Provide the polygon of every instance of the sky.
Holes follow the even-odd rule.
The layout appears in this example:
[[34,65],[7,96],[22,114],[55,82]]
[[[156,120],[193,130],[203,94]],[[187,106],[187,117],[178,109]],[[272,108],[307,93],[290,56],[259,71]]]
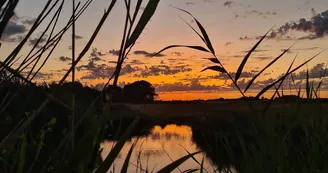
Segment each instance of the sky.
[[[296,55],[295,67],[328,47],[328,1],[324,0],[236,0],[232,1],[220,0],[161,0],[155,13],[143,32],[123,65],[119,83],[120,87],[138,80],[146,80],[153,84],[161,100],[190,100],[197,99],[234,98],[241,96],[226,75],[213,71],[200,72],[204,68],[215,65],[207,58],[212,58],[211,54],[184,48],[177,48],[168,50],[155,57],[149,57],[166,46],[174,44],[205,46],[196,33],[185,22],[198,29],[196,23],[191,16],[173,7],[177,7],[189,11],[204,26],[211,40],[217,56],[233,77],[242,60],[258,39],[273,27],[268,36],[251,56],[245,66],[244,71],[238,84],[244,88],[252,77],[286,49],[295,44],[285,55],[259,77],[246,95],[253,95],[257,93],[265,86],[273,82],[286,71]],[[114,71],[115,63],[122,38],[126,11],[123,0],[118,0],[96,39],[90,50],[77,66],[77,79],[85,85],[100,88],[108,79]],[[8,25],[2,40],[2,46],[0,50],[0,61],[4,60],[17,45],[19,40],[26,34],[34,20],[41,11],[47,1],[41,0],[20,0],[15,15]],[[49,60],[35,80],[39,83],[43,82],[58,81],[71,61],[71,31],[65,34],[57,48],[51,55]],[[95,0],[76,22],[77,55],[79,54],[91,36],[104,11],[109,6],[110,0]],[[324,51],[316,58],[295,74],[295,86],[289,79],[284,86],[287,93],[292,93],[300,86],[305,87],[306,69],[309,69],[314,87],[319,83],[322,72],[326,69],[328,51]],[[72,1],[66,0],[55,32],[64,26],[71,15]],[[31,50],[33,41],[39,36],[46,27],[45,23],[32,35],[27,44],[20,53],[23,58]],[[321,97],[327,97],[328,81],[324,78]],[[77,1],[83,4],[86,0]],[[147,0],[141,6],[145,7]],[[47,17],[46,23],[51,20]],[[266,96],[273,94],[269,92]]]

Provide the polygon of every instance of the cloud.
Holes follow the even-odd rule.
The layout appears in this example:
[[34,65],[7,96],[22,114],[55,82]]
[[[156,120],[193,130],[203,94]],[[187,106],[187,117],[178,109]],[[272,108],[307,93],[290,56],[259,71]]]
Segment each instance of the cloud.
[[[35,75],[34,79],[37,80],[50,80],[54,77],[54,73],[39,72]],[[30,72],[21,72],[21,74],[27,76],[29,73]],[[33,77],[34,73],[34,72],[31,73]]]
[[[86,74],[80,78],[83,80],[104,79],[106,79],[110,77],[114,72],[116,67],[114,66],[109,66],[106,64],[101,64],[99,65],[94,62],[95,61],[90,60],[88,64],[78,66],[77,69],[79,71],[84,71]],[[122,67],[120,75],[122,76],[125,75],[133,73],[139,70],[139,68],[137,67],[132,67],[131,65],[127,65]]]
[[96,57],[91,57],[90,60],[95,61],[103,61],[103,59],[102,59],[98,56],[94,56]]
[[228,46],[234,43],[232,42],[227,42],[226,41],[225,46]]
[[[289,53],[293,53],[295,51],[309,51],[313,50],[322,49],[318,47],[307,47],[309,48],[305,48],[291,49],[286,52]],[[286,49],[281,49],[281,51],[286,51]]]
[[[253,51],[254,53],[265,52],[269,51],[270,50],[262,49],[257,49]],[[243,51],[240,53],[247,53],[251,50],[245,50],[247,51]]]
[[226,7],[231,8],[234,3],[233,1],[227,1],[225,2],[224,2],[223,6]]
[[76,35],[75,34],[75,39],[82,39],[83,37],[84,36]]
[[26,19],[22,20],[22,23],[26,25],[33,25],[35,23],[36,19],[37,18],[33,18],[31,19]]
[[89,60],[94,62],[99,61],[104,61],[101,57],[105,56],[107,54],[102,53],[101,51],[96,48],[92,48],[92,51],[91,51]]
[[[217,75],[213,76],[209,76],[206,78],[211,79],[217,79],[224,80],[228,80],[230,79],[228,75],[226,74],[220,73]],[[249,72],[243,72],[240,77],[241,78],[251,78],[255,76],[256,74],[257,73],[251,71]],[[234,78],[236,74],[235,72],[230,72],[229,74]]]
[[26,26],[15,21],[9,21],[4,31],[2,36],[4,41],[11,42],[20,42],[23,38],[24,37],[20,34],[24,34],[27,30]]
[[192,2],[186,2],[186,5],[194,5],[194,3]]
[[[326,77],[328,76],[328,72],[326,67],[324,63],[319,63],[317,64],[309,70],[309,76],[311,79],[316,78]],[[304,70],[299,72],[295,74],[294,75],[294,79],[299,79],[299,80],[308,78],[306,76],[306,72],[307,74],[306,70]],[[326,71],[326,74],[324,74],[324,71]]]
[[183,55],[183,53],[181,52],[172,52],[172,55],[178,56],[179,57]]
[[35,75],[34,79],[39,80],[49,80],[53,78],[54,76],[54,74],[52,73],[45,73],[39,72]]
[[243,41],[246,40],[252,40],[252,38],[247,37],[249,36],[243,36],[245,37],[241,37],[238,39]]
[[260,61],[262,61],[272,59],[272,57],[268,56],[254,56],[251,58],[254,58]]
[[94,57],[95,56],[104,56],[107,55],[101,52],[101,51],[96,48],[93,48],[90,54],[90,56]]
[[277,12],[262,12],[255,10],[251,10],[253,11],[246,11],[245,13],[249,15],[253,14],[261,16],[268,16],[272,15],[273,16],[277,15]]
[[177,66],[158,65],[154,66],[151,66],[149,67],[145,66],[145,68],[141,69],[140,68],[140,73],[135,75],[135,77],[141,77],[145,78],[151,76],[171,75],[172,75],[184,72],[189,72],[193,70],[185,65]]
[[[328,10],[318,14],[316,14],[308,20],[304,18],[301,18],[297,21],[288,22],[283,25],[277,29],[271,32],[269,36],[266,38],[270,39],[274,39],[278,37],[281,37],[281,39],[290,40],[295,39],[302,40],[306,40],[304,39],[310,40],[317,39],[325,37],[328,33]],[[296,31],[300,32],[307,33],[307,35],[299,38],[292,38],[289,36],[284,36],[287,34],[292,31]],[[255,37],[256,40],[260,37]]]
[[117,50],[113,49],[109,51],[109,54],[111,54],[115,56],[119,56],[119,54],[120,50]]
[[222,87],[214,85],[204,85],[199,82],[199,79],[195,78],[197,79],[192,79],[190,83],[185,84],[180,82],[164,84],[155,84],[154,86],[157,92],[170,91],[191,91],[208,90],[218,90]]
[[23,34],[27,32],[29,27],[34,23],[36,19],[32,19],[24,17],[21,17],[15,14],[14,14],[8,23],[4,31],[2,36],[2,40],[8,42],[19,42],[24,38]]
[[111,61],[113,60],[107,62],[110,63],[117,64],[117,61]]
[[132,61],[128,63],[136,65],[141,65],[145,64],[145,63],[139,60],[132,60]]
[[[138,50],[133,52],[135,53],[133,54],[138,55],[142,55],[146,57],[151,57],[155,55],[156,53],[157,52],[150,53],[146,51],[140,50]],[[158,54],[154,57],[162,57],[166,55],[163,54]]]
[[[42,37],[40,40],[39,39],[39,38],[30,39],[29,42],[28,40],[29,45],[34,46],[36,43],[37,45],[37,42],[38,42],[38,44],[37,47],[41,47],[39,45],[44,43],[48,40],[46,38]],[[38,41],[38,39],[39,41],[39,43]]]
[[60,56],[59,59],[59,61],[65,62],[70,61],[72,61],[72,58],[63,56]]

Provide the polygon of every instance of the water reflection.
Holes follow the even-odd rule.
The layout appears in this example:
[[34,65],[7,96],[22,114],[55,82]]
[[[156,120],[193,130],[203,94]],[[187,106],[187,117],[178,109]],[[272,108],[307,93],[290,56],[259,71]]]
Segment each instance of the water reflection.
[[[193,138],[192,129],[188,126],[183,125],[181,126],[171,124],[163,127],[159,126],[155,126],[149,130],[148,135],[132,137],[130,141],[126,143],[111,169],[120,170],[127,154],[133,142],[137,141],[133,154],[131,158],[131,163],[129,168],[129,172],[136,172],[137,168],[138,167],[149,171],[153,170],[155,171],[160,169],[175,160],[187,154],[185,149],[191,152],[195,152],[200,150],[199,146],[195,145]],[[103,148],[102,157],[105,158],[108,154],[112,147],[115,141],[107,140],[102,143],[101,147]],[[194,160],[190,159],[178,168],[182,171],[193,168],[198,168],[200,167]],[[205,158],[204,161],[204,168],[210,172],[214,172],[215,167],[209,159]],[[204,155],[200,154],[194,157],[200,162],[202,159]],[[178,169],[176,172],[180,172]]]

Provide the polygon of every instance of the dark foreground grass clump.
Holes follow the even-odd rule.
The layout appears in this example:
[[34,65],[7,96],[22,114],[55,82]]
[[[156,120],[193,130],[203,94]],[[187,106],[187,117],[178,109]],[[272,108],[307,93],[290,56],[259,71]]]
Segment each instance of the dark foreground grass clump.
[[232,168],[238,172],[296,172],[327,172],[328,147],[328,122],[327,118],[328,112],[327,108],[318,103],[296,103],[287,108],[282,108],[279,114],[269,114],[260,117],[254,116],[242,121],[230,121],[215,123],[209,128],[205,129],[193,129],[193,140],[218,167],[219,170],[226,171]]

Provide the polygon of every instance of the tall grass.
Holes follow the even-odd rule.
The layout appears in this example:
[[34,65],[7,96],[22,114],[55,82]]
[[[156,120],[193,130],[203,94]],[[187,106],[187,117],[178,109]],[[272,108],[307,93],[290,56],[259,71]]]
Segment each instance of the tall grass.
[[[25,114],[11,126],[11,131],[0,141],[0,164],[1,172],[93,172],[102,173],[107,172],[115,160],[138,123],[138,116],[118,140],[107,157],[103,161],[99,157],[100,140],[104,139],[105,131],[109,122],[122,117],[118,117],[112,114],[111,105],[110,94],[106,92],[106,88],[112,80],[115,87],[118,82],[122,65],[146,26],[156,11],[160,0],[150,0],[141,11],[143,0],[137,0],[134,7],[132,0],[124,0],[126,13],[123,33],[115,72],[109,78],[103,90],[104,95],[98,97],[87,107],[85,112],[79,113],[76,95],[72,89],[69,101],[65,101],[54,91],[49,91],[46,87],[42,93],[43,101],[39,103],[37,107],[33,107],[33,111],[18,110],[18,114]],[[24,86],[33,86],[36,75],[41,71],[67,32],[72,28],[72,64],[57,84],[64,85],[65,81],[71,75],[72,88],[75,81],[75,68],[89,50],[107,19],[116,5],[117,0],[111,0],[108,5],[84,48],[77,55],[75,42],[76,30],[75,24],[94,0],[87,0],[84,4],[72,2],[72,14],[64,27],[58,28],[57,24],[64,6],[67,1],[63,0],[48,0],[25,37],[21,41],[3,62],[0,61],[0,69],[1,79],[0,92],[6,90],[13,81],[19,83],[19,87],[7,93],[1,102],[0,117],[13,117],[17,115],[6,115],[11,111],[14,101],[20,98],[21,91],[24,90]],[[251,55],[266,37],[270,30],[258,41],[241,62],[234,78],[216,55],[214,47],[204,27],[192,14],[182,9],[178,9],[192,16],[195,21],[200,32],[193,27],[189,25],[202,40],[206,46],[174,45],[166,47],[157,53],[176,47],[185,47],[210,53],[213,57],[208,59],[215,64],[202,70],[213,70],[227,75],[243,97],[254,82],[263,72],[281,58],[289,49],[278,56],[258,73],[252,79],[244,90],[237,84],[247,62]],[[241,135],[237,135],[244,154],[239,170],[257,172],[257,167],[267,156],[263,150],[269,150],[281,155],[283,148],[292,147],[291,142],[287,145],[279,143],[275,146],[268,147],[265,140],[269,140],[273,136],[275,140],[292,140],[288,131],[282,139],[276,134],[275,127],[263,118],[255,129],[260,133],[253,134],[261,139],[249,147]],[[56,125],[63,123],[52,117],[45,125],[35,133],[34,123],[47,114],[47,106],[54,103],[60,105],[61,110],[68,111],[65,118],[68,122],[68,132],[58,138],[55,147],[45,143],[49,134]],[[299,152],[299,162],[290,162],[294,167],[298,164],[312,164],[306,158],[323,159],[318,151],[324,151],[325,138],[319,138],[315,132],[324,129],[326,122],[319,118],[304,120],[310,123],[303,127],[313,136],[306,139],[315,156],[310,153],[303,157]],[[0,16],[0,39],[8,23],[13,15],[19,0],[5,0],[0,2],[1,11]],[[278,91],[285,79],[320,54],[320,53],[294,68],[292,63],[286,73],[273,83],[265,87],[257,94],[257,98],[261,97],[264,93],[273,87]],[[32,34],[40,28],[41,24],[45,24],[46,27],[27,55],[19,59],[20,52],[24,49],[28,49],[26,45]],[[165,173],[173,171],[188,159],[192,158],[200,152],[189,153],[185,156],[157,171]],[[309,99],[318,93],[320,86],[316,89],[310,82],[307,75],[306,93]],[[134,149],[134,145],[131,146],[120,172],[127,172],[131,155]],[[226,152],[234,159],[234,152],[228,140],[223,138],[222,142]],[[201,169],[191,169],[183,172],[207,171],[203,169],[203,161],[197,161]],[[277,172],[283,172],[289,166],[284,162],[282,167],[278,167]],[[282,161],[284,156],[278,155],[273,161]],[[319,170],[318,167],[307,167],[302,170]],[[42,38],[46,38],[44,45],[38,46]],[[141,168],[139,172],[148,172]],[[18,68],[14,67],[18,62]],[[255,156],[249,159],[249,155]],[[260,148],[264,146],[269,148]]]

